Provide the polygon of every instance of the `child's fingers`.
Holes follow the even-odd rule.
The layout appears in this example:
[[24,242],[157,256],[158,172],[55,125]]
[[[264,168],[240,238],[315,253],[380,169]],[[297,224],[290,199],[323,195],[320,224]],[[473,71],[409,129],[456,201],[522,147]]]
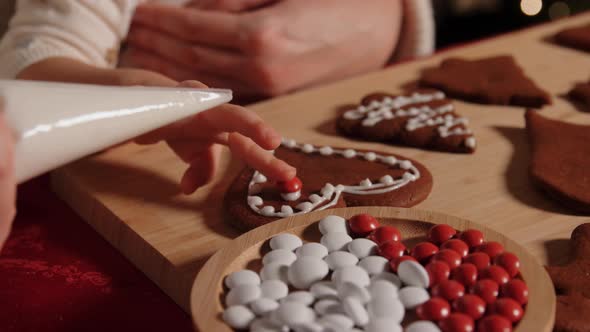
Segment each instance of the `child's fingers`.
[[228,138],[228,145],[234,155],[244,161],[253,168],[259,171],[271,179],[279,181],[287,181],[293,178],[296,174],[296,169],[285,162],[277,158],[269,152],[264,150],[249,138],[237,133],[231,133]]
[[214,175],[219,163],[220,150],[221,146],[217,145],[212,145],[204,151],[192,161],[189,167],[184,174],[181,180],[181,188],[184,194],[191,194],[200,187],[210,182]]

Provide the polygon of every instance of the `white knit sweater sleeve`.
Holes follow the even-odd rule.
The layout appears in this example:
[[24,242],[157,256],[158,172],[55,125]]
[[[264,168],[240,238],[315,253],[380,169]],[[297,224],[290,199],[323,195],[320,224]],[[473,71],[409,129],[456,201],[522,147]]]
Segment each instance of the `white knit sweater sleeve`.
[[50,57],[68,57],[101,67],[112,67],[116,65],[119,46],[128,30],[132,14],[138,0],[18,0],[15,14],[9,24],[9,29],[0,42],[0,78],[13,78],[23,69],[32,64]]
[[393,59],[396,61],[403,60],[430,55],[434,52],[435,46],[435,25],[432,4],[431,0],[403,0],[403,17],[402,28],[399,41]]

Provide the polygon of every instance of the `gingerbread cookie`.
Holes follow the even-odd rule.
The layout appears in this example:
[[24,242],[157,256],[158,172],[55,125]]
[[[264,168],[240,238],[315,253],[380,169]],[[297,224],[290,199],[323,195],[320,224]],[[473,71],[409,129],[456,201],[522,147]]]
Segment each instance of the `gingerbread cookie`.
[[577,83],[574,87],[568,94],[569,98],[581,104],[585,108],[580,108],[586,112],[590,112],[590,83]]
[[276,156],[296,167],[298,180],[278,185],[269,181],[260,173],[251,169],[244,169],[232,184],[225,196],[225,205],[229,220],[238,228],[245,230],[259,226],[278,219],[324,209],[351,206],[385,206],[410,207],[426,199],[432,189],[432,176],[426,168],[417,162],[400,156],[368,151],[340,148],[334,148],[329,146],[317,147],[310,144],[301,144],[291,140],[284,140],[281,146],[275,152]]
[[418,90],[406,95],[392,95],[384,93],[376,93],[366,96],[359,105],[352,106],[339,117],[337,124],[339,131],[348,136],[371,140],[405,144],[413,147],[428,148],[441,151],[471,153],[475,150],[476,142],[472,132],[469,128],[467,119],[458,115],[455,111],[452,101],[446,98],[443,92],[433,90]]
[[555,36],[555,41],[559,44],[570,47],[590,52],[590,25],[586,25],[582,26],[566,29],[561,31]]
[[529,109],[526,113],[526,126],[532,150],[530,166],[529,170],[534,183],[560,203],[581,213],[590,213],[590,143],[590,126],[578,125],[549,119]]
[[557,300],[556,319],[554,331],[574,332],[590,331],[590,224],[586,223],[575,228],[571,235],[572,255],[571,262],[564,266],[547,266],[546,268],[553,282],[558,295]]
[[452,97],[474,102],[486,104],[513,105],[538,108],[551,102],[551,98],[548,93],[536,86],[534,82],[527,77],[512,56],[505,55],[475,60],[468,60],[457,58],[450,58],[443,61],[439,67],[425,70],[420,81],[420,85],[440,89]]

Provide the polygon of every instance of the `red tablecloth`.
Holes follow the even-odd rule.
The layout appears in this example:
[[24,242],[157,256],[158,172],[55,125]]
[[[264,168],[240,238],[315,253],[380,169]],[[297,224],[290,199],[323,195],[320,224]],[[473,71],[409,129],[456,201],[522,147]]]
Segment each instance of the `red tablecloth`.
[[43,176],[20,187],[18,197],[18,212],[11,235],[0,255],[0,331],[109,331],[118,330],[141,331],[192,331],[191,318],[144,275],[102,238],[50,190],[48,176]]

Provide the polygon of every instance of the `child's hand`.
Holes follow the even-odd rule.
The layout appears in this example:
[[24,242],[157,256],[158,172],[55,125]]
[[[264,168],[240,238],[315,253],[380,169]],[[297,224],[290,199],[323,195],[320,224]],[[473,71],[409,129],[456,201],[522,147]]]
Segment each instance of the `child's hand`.
[[[233,155],[245,161],[248,165],[261,172],[271,179],[285,181],[292,179],[296,174],[295,168],[278,159],[268,151],[276,148],[280,145],[281,137],[275,130],[265,123],[258,115],[239,106],[227,104],[198,114],[194,116],[144,135],[135,140],[140,144],[150,144],[165,140],[178,156],[189,165],[181,180],[181,187],[184,193],[189,194],[210,181],[218,167],[218,163],[221,144],[229,147]],[[182,82],[181,86],[200,88],[205,87],[202,83],[194,82]]]

